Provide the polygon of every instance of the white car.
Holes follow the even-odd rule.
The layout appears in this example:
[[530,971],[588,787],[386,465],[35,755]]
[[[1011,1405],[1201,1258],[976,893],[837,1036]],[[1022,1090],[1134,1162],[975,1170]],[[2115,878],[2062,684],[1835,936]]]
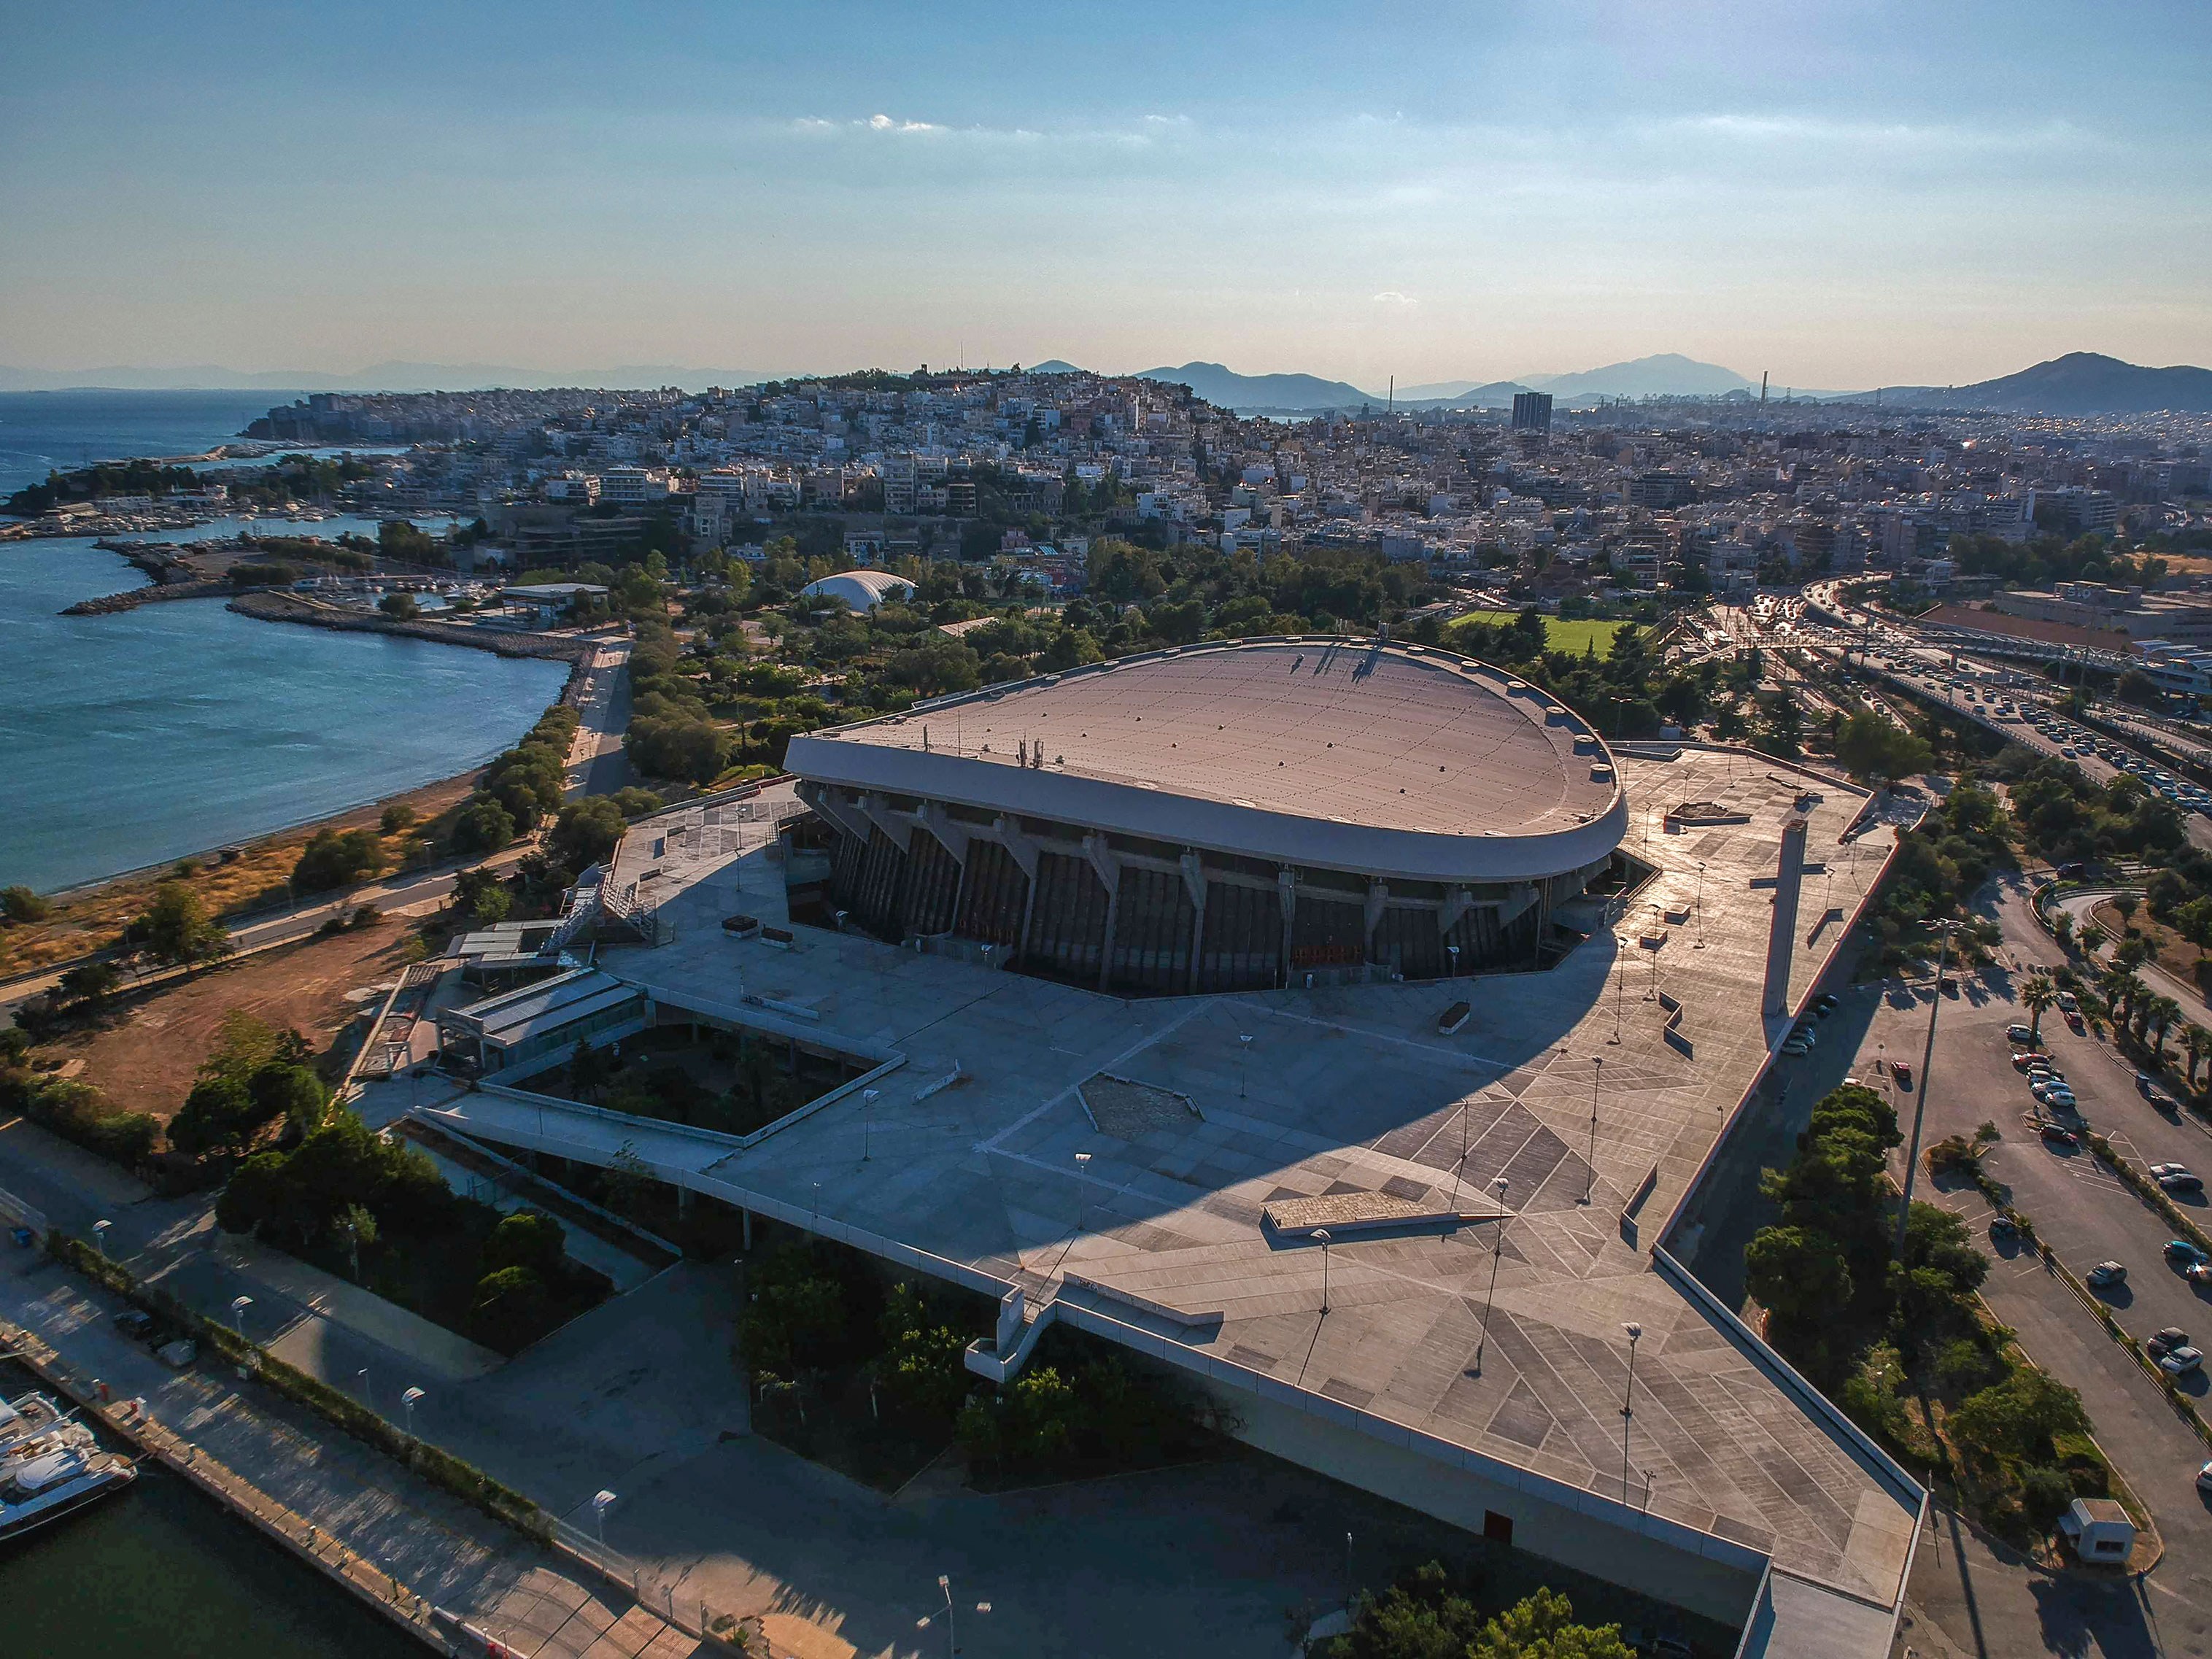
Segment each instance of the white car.
[[2200,1468],[2196,1478],[2196,1485],[2200,1491],[2212,1493],[2212,1462],[2208,1462]]
[[2127,1276],[2127,1269],[2124,1265],[2113,1261],[2106,1261],[2091,1268],[2086,1276],[2087,1284],[2096,1289],[2124,1284]]
[[2157,1357],[2157,1363],[2161,1370],[2172,1377],[2184,1376],[2202,1369],[2203,1358],[2202,1352],[2192,1345],[2172,1347]]

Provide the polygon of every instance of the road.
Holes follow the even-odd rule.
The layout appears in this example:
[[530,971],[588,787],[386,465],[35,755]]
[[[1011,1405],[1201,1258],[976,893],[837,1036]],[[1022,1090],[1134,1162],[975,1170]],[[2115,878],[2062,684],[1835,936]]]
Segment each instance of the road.
[[569,757],[570,798],[614,793],[629,782],[629,768],[622,738],[630,716],[631,696],[627,665],[632,647],[629,639],[599,641],[593,660],[585,668],[576,704],[583,719]]
[[[2193,1474],[2211,1454],[2063,1281],[2043,1267],[2033,1253],[1988,1243],[1989,1204],[1971,1187],[1936,1188],[1923,1175],[1916,1195],[1965,1216],[1993,1257],[1984,1298],[2036,1362],[2082,1393],[2101,1443],[2154,1515],[2168,1547],[2164,1562],[2136,1590],[2041,1572],[2002,1558],[1959,1528],[1938,1563],[1923,1553],[1914,1580],[1914,1599],[1957,1652],[1991,1657],[2042,1650],[2107,1656],[2212,1652],[2212,1506],[2194,1490]],[[2107,1258],[2128,1266],[2129,1282],[2106,1300],[2121,1327],[2140,1338],[2168,1325],[2212,1338],[2212,1304],[2165,1264],[2161,1249],[2171,1231],[2157,1214],[2087,1153],[2046,1145],[2022,1117],[2034,1104],[2010,1062],[2005,1027],[2027,1019],[2014,994],[2024,970],[2059,962],[2062,954],[2034,922],[2023,885],[2014,884],[1981,909],[2001,925],[2008,969],[1962,978],[1960,994],[1943,1000],[1932,1078],[1915,1079],[1927,1091],[1923,1145],[1994,1121],[2002,1136],[1984,1162],[2057,1253],[2077,1273]],[[2101,1042],[2070,1033],[2055,1012],[2045,1020],[2045,1043],[2076,1090],[2083,1115],[2124,1155],[2139,1160],[2212,1164],[2212,1136],[2193,1121],[2160,1114],[2134,1089],[2133,1071]],[[1921,1059],[1932,992],[1892,993],[1871,1018],[1856,1053],[1857,1075],[1873,1082],[1876,1060]],[[1916,1097],[1892,1092],[1908,1122]],[[2207,1388],[2201,1376],[2185,1385],[2203,1402]]]

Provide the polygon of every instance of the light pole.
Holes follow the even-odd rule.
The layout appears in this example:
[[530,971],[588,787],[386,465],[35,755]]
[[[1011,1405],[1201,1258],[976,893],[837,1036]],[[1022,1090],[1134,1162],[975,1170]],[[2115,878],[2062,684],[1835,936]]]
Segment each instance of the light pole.
[[1498,1268],[1510,1212],[1504,1206],[1509,1178],[1501,1175],[1492,1182],[1501,1210],[1498,1232],[1494,1241],[1492,1269],[1486,1297],[1486,1305],[1474,1370],[1479,1376],[1482,1368]]
[[[938,1581],[939,1586],[945,1597],[945,1603],[940,1614],[923,1616],[916,1620],[916,1629],[927,1629],[937,1617],[942,1617],[946,1625],[949,1652],[956,1656],[961,1651],[957,1640],[957,1630],[954,1619],[954,1608],[948,1576],[940,1575]],[[980,1614],[989,1614],[994,1606],[988,1600],[974,1603],[975,1611]]]
[[416,1402],[425,1397],[425,1391],[419,1387],[410,1386],[404,1391],[401,1399],[405,1415],[405,1430],[410,1437],[413,1437],[412,1413]]
[[1240,1099],[1247,1097],[1247,1079],[1249,1069],[1249,1054],[1255,1037],[1248,1034],[1240,1034],[1238,1037],[1240,1061],[1239,1094]]
[[1455,944],[1448,944],[1446,947],[1450,962],[1450,976],[1456,979],[1458,961],[1461,952],[1461,947]]
[[1915,1108],[1893,1252],[1894,1259],[1902,1263],[1924,1117],[1924,1109],[1948,957],[1948,945],[1954,930],[1963,924],[1955,921],[1928,924],[1939,933],[1939,957],[1931,1003],[1928,1033],[1921,1070],[1915,1093]]
[[1643,1333],[1639,1322],[1629,1322],[1623,1326],[1629,1345],[1629,1363],[1626,1391],[1621,1413],[1623,1419],[1623,1453],[1622,1474],[1624,1506],[1630,1501],[1630,1437],[1632,1421],[1633,1391],[1637,1345]]
[[591,1500],[596,1523],[598,1540],[602,1549],[605,1549],[605,1519],[606,1511],[617,1499],[617,1494],[611,1491],[603,1489],[597,1492]]
[[1078,1231],[1081,1232],[1087,1212],[1087,1185],[1088,1170],[1093,1155],[1087,1152],[1078,1152],[1073,1155],[1078,1169],[1079,1189],[1079,1206]]
[[1702,920],[1702,893],[1706,867],[1705,862],[1700,861],[1697,864],[1698,883],[1695,903],[1698,926],[1698,936],[1693,948],[1698,950],[1705,949],[1705,941],[1703,934]]
[[1323,1282],[1321,1313],[1324,1317],[1330,1310],[1329,1288],[1329,1256],[1333,1241],[1330,1233],[1325,1229],[1316,1229],[1312,1235],[1313,1239],[1320,1244],[1323,1250]]
[[364,1404],[369,1403],[370,1397],[369,1369],[366,1366],[357,1369],[356,1376],[361,1386],[362,1395]]
[[862,1090],[864,1113],[864,1139],[863,1163],[871,1161],[872,1112],[875,1102],[880,1091],[873,1088]]
[[93,1223],[96,1251],[104,1255],[106,1252],[105,1244],[105,1236],[112,1224],[110,1219],[102,1218]]
[[253,1304],[253,1298],[248,1295],[240,1295],[233,1299],[229,1306],[234,1316],[234,1328],[240,1340],[244,1341],[242,1323],[243,1311]]
[[1599,1097],[1601,1081],[1603,1056],[1594,1056],[1593,1095],[1589,1155],[1586,1160],[1586,1190],[1582,1203],[1587,1206],[1593,1200],[1595,1178],[1595,1146],[1598,1127]]
[[1625,963],[1628,943],[1626,934],[1616,934],[1616,958],[1614,967],[1614,976],[1616,987],[1616,1031],[1609,1042],[1617,1045],[1622,1042],[1623,1005],[1625,1000]]

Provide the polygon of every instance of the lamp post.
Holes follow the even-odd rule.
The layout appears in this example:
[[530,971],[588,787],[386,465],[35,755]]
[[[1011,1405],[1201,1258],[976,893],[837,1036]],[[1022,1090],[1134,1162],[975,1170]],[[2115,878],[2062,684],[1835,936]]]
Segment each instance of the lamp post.
[[[927,1629],[940,1616],[946,1625],[949,1654],[957,1655],[961,1651],[957,1643],[953,1604],[948,1576],[940,1575],[937,1582],[945,1601],[939,1614],[923,1616],[916,1620],[916,1629]],[[980,1614],[988,1614],[993,1609],[993,1604],[988,1600],[974,1603],[974,1610]]]
[[1916,1095],[1913,1125],[1908,1149],[1900,1203],[1893,1246],[1893,1259],[1902,1262],[1924,1117],[1924,1109],[1942,993],[1949,939],[1961,921],[1944,921],[1929,924],[1939,933],[1939,958],[1931,1003],[1928,1033]]
[[1629,1322],[1622,1326],[1629,1342],[1629,1363],[1626,1391],[1621,1413],[1623,1419],[1623,1454],[1622,1474],[1624,1506],[1630,1501],[1630,1437],[1632,1421],[1633,1390],[1637,1345],[1643,1333],[1639,1322]]
[[425,1391],[419,1387],[410,1386],[404,1391],[401,1398],[404,1413],[405,1430],[410,1437],[413,1434],[412,1423],[412,1414],[416,1403],[425,1397]]
[[1586,1161],[1586,1190],[1582,1203],[1587,1206],[1593,1200],[1595,1177],[1595,1146],[1598,1127],[1599,1097],[1601,1083],[1603,1056],[1594,1056],[1593,1094],[1589,1153]]
[[112,1224],[110,1219],[102,1218],[93,1223],[95,1243],[95,1251],[105,1255],[105,1236]]
[[240,1340],[244,1341],[242,1324],[243,1311],[253,1304],[253,1298],[248,1295],[240,1295],[233,1299],[229,1306],[234,1316],[234,1328]]
[[1247,1097],[1247,1079],[1249,1069],[1249,1055],[1254,1036],[1247,1034],[1240,1034],[1238,1037],[1240,1062],[1239,1094],[1240,1099]]
[[1693,949],[1701,950],[1705,948],[1702,923],[1702,892],[1706,866],[1703,860],[1697,863],[1698,883],[1695,903],[1698,927],[1698,935]]
[[595,1519],[598,1540],[603,1550],[605,1547],[605,1518],[606,1511],[617,1499],[617,1494],[611,1491],[603,1489],[596,1493],[591,1500]]
[[1311,1236],[1323,1249],[1323,1278],[1322,1297],[1320,1311],[1324,1317],[1330,1310],[1329,1288],[1329,1256],[1333,1241],[1330,1233],[1325,1229],[1316,1229]]
[[1458,961],[1461,952],[1461,947],[1455,944],[1448,944],[1446,947],[1450,964],[1450,976],[1456,979]]
[[1474,1370],[1479,1376],[1482,1368],[1498,1268],[1510,1212],[1504,1206],[1509,1178],[1502,1175],[1492,1182],[1501,1211],[1498,1232],[1494,1242],[1492,1267],[1486,1297],[1486,1305]]
[[364,1366],[357,1370],[356,1376],[360,1384],[362,1395],[364,1404],[368,1404],[370,1398],[369,1367]]
[[1087,1183],[1088,1171],[1093,1155],[1087,1152],[1078,1152],[1073,1155],[1078,1169],[1079,1189],[1079,1215],[1077,1225],[1079,1232],[1082,1230],[1087,1212]]
[[1628,942],[1626,934],[1616,934],[1616,956],[1614,966],[1614,978],[1616,988],[1616,1030],[1610,1042],[1617,1045],[1622,1042],[1623,1005],[1625,1000],[1625,963]]
[[880,1091],[872,1087],[862,1090],[864,1113],[864,1138],[863,1163],[871,1161],[872,1112],[875,1102]]

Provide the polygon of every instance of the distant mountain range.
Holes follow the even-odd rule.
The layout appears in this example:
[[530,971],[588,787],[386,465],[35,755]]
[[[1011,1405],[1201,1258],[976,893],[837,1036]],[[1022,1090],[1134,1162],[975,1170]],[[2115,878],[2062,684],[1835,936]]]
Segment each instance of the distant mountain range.
[[0,392],[77,389],[349,391],[352,392],[471,391],[495,388],[532,389],[576,386],[631,389],[672,386],[697,390],[710,386],[747,386],[769,377],[750,369],[709,369],[657,364],[618,365],[596,368],[545,370],[495,364],[386,362],[347,374],[307,370],[243,372],[211,365],[151,369],[120,366],[75,370],[26,369],[0,366]]
[[[1613,398],[1656,396],[1711,396],[1756,389],[1756,383],[1724,368],[1670,352],[1570,374],[1537,374],[1480,384],[1465,380],[1408,386],[1394,400],[1400,408],[1492,408],[1510,406],[1515,393],[1534,390],[1548,391],[1562,404]],[[1384,404],[1389,394],[1362,390],[1347,383],[1301,374],[1240,374],[1218,363],[1195,362],[1179,367],[1139,370],[1139,377],[1188,386],[1200,398],[1243,412],[1292,413]],[[1056,362],[1034,366],[1048,372],[1072,367]]]
[[[1878,395],[1883,403],[1927,408],[1979,409],[2077,416],[2161,412],[2212,413],[2212,369],[2185,366],[2153,368],[2134,365],[2106,355],[2076,352],[2047,361],[2010,375],[1963,386],[1884,388]],[[1854,401],[1869,400],[1878,394],[1854,394]]]

